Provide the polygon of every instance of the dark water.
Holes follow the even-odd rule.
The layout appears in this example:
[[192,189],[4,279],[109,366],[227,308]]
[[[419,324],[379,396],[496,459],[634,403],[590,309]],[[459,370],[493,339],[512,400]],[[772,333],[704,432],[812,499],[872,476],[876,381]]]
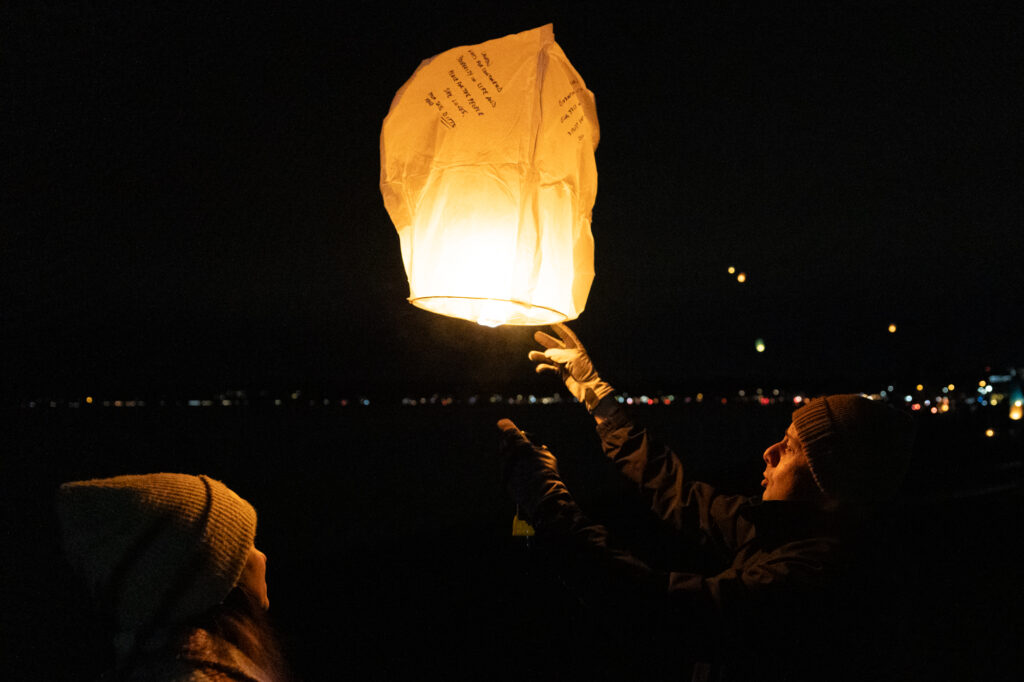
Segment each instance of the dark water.
[[[512,507],[498,484],[495,421],[506,415],[558,454],[564,475],[583,507],[623,534],[634,534],[639,552],[656,562],[659,536],[647,518],[625,501],[625,489],[602,459],[590,418],[576,405],[526,407],[305,409],[191,408],[16,410],[5,413],[3,465],[3,600],[2,679],[92,679],[109,664],[107,636],[95,626],[83,591],[61,557],[51,502],[60,481],[151,471],[201,472],[223,480],[255,505],[260,515],[257,545],[269,555],[268,578],[272,607],[295,670],[302,679],[412,679],[423,678],[513,680],[594,678],[600,651],[615,641],[533,559],[521,542],[510,537]],[[916,459],[896,516],[885,531],[907,559],[897,579],[905,599],[888,617],[898,619],[899,676],[908,679],[1017,679],[1023,670],[1018,650],[1024,631],[1024,576],[1015,556],[1022,536],[1021,435],[1011,437],[998,416],[963,412],[922,419]],[[644,409],[642,418],[687,456],[692,474],[737,492],[756,494],[763,466],[759,455],[788,425],[788,407],[679,406]],[[996,439],[981,435],[989,424],[1000,427]]]

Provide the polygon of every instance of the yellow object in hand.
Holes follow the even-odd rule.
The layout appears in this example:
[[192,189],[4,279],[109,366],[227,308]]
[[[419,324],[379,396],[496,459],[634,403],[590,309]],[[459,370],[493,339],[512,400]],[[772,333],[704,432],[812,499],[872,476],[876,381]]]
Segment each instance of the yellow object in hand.
[[524,520],[519,518],[517,514],[513,517],[512,530],[512,536],[517,537],[530,537],[535,535],[535,530],[529,523]]

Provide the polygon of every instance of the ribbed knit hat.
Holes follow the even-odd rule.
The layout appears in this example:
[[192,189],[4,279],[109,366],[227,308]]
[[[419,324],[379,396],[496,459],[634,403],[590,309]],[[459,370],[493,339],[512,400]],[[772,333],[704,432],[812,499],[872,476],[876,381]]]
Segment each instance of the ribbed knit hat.
[[845,394],[812,399],[793,413],[792,422],[804,449],[817,485],[828,497],[841,503],[871,504],[894,496],[907,470],[911,457],[914,426],[911,417],[884,404],[855,394]]
[[63,483],[57,495],[57,509],[62,529],[64,549],[72,565],[84,575],[100,607],[114,617],[120,631],[181,622],[223,601],[238,581],[255,537],[257,517],[253,507],[222,483],[209,477],[167,473],[157,473]]

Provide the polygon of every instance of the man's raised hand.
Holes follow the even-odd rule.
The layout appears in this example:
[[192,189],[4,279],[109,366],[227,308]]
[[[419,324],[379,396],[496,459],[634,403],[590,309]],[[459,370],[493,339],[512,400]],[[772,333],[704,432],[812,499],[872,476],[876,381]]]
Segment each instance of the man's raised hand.
[[528,356],[530,360],[537,363],[535,370],[539,374],[554,373],[559,375],[572,395],[587,406],[588,410],[593,411],[601,399],[614,392],[613,388],[601,379],[597,373],[587,352],[578,338],[564,323],[551,324],[559,339],[540,331],[535,332],[534,339],[546,349],[542,351],[532,350]]

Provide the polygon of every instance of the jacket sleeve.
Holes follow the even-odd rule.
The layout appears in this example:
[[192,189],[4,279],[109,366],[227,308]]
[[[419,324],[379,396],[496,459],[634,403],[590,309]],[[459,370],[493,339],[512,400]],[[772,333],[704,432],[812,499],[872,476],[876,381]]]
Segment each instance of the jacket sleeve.
[[806,588],[823,577],[827,568],[821,557],[829,550],[816,541],[797,542],[764,556],[763,560],[749,563],[742,568],[732,567],[714,575],[656,570],[629,552],[613,545],[606,529],[583,514],[570,495],[566,493],[556,499],[550,499],[540,508],[537,521],[538,545],[570,590],[586,604],[624,627],[638,626],[684,637],[690,651],[713,656],[725,646],[744,646],[760,636],[768,618],[775,623],[781,614],[792,613],[801,594],[807,594]]
[[734,551],[749,531],[749,525],[739,513],[740,509],[750,501],[747,497],[721,494],[712,486],[702,482],[689,480],[685,473],[683,462],[675,452],[655,439],[624,410],[619,409],[597,426],[597,430],[605,453],[623,475],[634,484],[657,517],[685,536],[693,536],[701,543],[710,543],[719,550]]

